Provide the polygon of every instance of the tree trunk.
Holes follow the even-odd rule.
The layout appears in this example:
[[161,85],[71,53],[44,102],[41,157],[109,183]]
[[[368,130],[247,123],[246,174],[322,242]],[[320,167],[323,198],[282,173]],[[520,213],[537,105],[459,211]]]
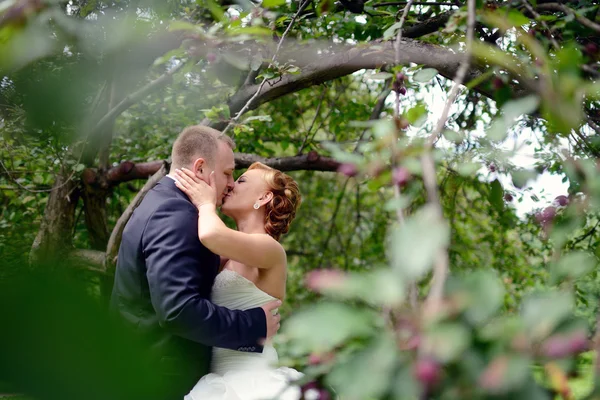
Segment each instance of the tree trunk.
[[73,229],[75,222],[75,212],[79,197],[79,189],[72,173],[63,167],[58,175],[49,195],[40,229],[33,243],[30,255],[30,262],[34,263],[40,261],[57,261],[63,256],[72,250],[72,243]]

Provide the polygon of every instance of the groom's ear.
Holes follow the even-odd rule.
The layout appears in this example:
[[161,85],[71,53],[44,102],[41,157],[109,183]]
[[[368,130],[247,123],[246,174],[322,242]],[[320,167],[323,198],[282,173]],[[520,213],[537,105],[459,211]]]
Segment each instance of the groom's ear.
[[204,171],[206,168],[206,163],[204,159],[203,158],[199,158],[194,161],[194,162],[192,170],[195,175],[200,178],[204,177]]

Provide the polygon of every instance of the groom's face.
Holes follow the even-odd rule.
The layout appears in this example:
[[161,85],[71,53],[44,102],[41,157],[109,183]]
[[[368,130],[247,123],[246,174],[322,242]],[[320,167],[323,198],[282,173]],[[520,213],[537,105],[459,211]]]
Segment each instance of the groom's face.
[[218,140],[218,152],[215,163],[215,181],[217,193],[217,206],[221,206],[224,197],[234,186],[233,172],[235,168],[235,162],[233,150],[224,142]]

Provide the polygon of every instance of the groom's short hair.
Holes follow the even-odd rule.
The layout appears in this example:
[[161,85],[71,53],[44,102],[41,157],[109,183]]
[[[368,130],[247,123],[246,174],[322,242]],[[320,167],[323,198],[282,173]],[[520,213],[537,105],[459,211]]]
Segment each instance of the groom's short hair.
[[218,149],[218,141],[224,142],[233,149],[235,148],[235,143],[230,137],[215,129],[201,125],[193,125],[185,128],[179,135],[173,144],[171,156],[172,166],[176,168],[188,167],[198,158],[204,158],[208,165],[214,165],[215,159]]

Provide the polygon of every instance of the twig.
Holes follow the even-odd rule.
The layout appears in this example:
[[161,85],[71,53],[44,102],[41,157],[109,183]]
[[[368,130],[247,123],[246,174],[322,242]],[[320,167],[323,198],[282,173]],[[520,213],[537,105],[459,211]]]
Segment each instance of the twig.
[[[435,167],[435,163],[432,156],[432,150],[433,144],[441,132],[444,127],[448,117],[449,111],[458,94],[459,88],[462,83],[469,68],[474,34],[476,6],[475,5],[475,0],[467,0],[467,7],[468,11],[467,20],[467,26],[466,49],[463,59],[454,80],[454,85],[451,90],[441,115],[434,131],[428,139],[421,161],[422,165],[424,185],[428,194],[428,200],[435,208],[438,219],[443,219],[443,214],[437,191],[437,183]],[[436,313],[439,309],[443,294],[444,285],[449,271],[449,262],[447,249],[440,249],[435,260],[431,289],[426,300],[426,310],[432,313]]]
[[[284,41],[287,35],[291,29],[299,15],[308,5],[312,0],[305,0],[301,5],[296,13],[293,17],[280,39],[275,52],[272,57],[268,67],[269,68],[274,64],[277,57]],[[268,79],[265,77],[260,84],[256,92],[240,110],[230,121],[223,131],[223,134],[226,134],[233,124],[237,122],[239,119],[247,110],[253,102],[260,94],[264,86]]]
[[[31,193],[47,193],[55,191],[69,183],[77,171],[73,170],[68,178],[64,182],[57,186],[47,189],[32,189],[28,188],[17,181],[12,175],[3,162],[0,159],[0,165],[4,170],[9,179],[14,183],[21,189]],[[77,163],[78,165],[81,160],[81,154],[79,159]]]
[[[391,91],[392,79],[390,78],[385,81],[384,87],[378,98],[369,118],[369,121],[377,120],[379,117],[385,106],[385,102],[387,98]],[[362,131],[357,141],[353,152],[355,153],[360,149],[360,145],[363,141],[364,136],[368,130],[368,128]]]
[[593,121],[591,117],[587,117],[587,122],[590,127],[599,135],[600,135],[600,127]]
[[448,2],[382,2],[384,3],[380,3],[371,5],[371,7],[375,8],[389,6],[394,6],[405,5],[409,3],[411,3],[414,5],[436,6],[458,6],[457,4]]
[[577,20],[585,26],[600,33],[600,25],[594,22],[583,16],[578,15],[575,11],[566,6],[562,4],[556,3],[546,3],[544,4],[538,4],[536,8],[539,10],[561,11],[567,14],[573,14]]
[[545,21],[541,19],[541,15],[535,11],[535,9],[530,5],[528,0],[522,0],[522,2],[527,10],[532,14],[537,21],[541,23],[544,28],[548,31],[552,45],[554,46],[554,48],[558,50],[560,48],[553,35],[552,36],[552,31]]
[[335,227],[335,223],[342,201],[344,197],[347,186],[351,178],[349,176],[345,181],[343,186],[336,200],[336,205],[333,213],[331,219],[331,223],[329,231],[327,236],[323,244],[322,248],[321,255],[318,265],[320,267],[325,257],[328,245],[330,241],[334,231]]
[[590,237],[595,233],[597,228],[600,224],[600,220],[598,223],[587,232],[581,236],[579,237],[570,244],[570,249],[574,249],[577,244],[584,240],[588,237]]
[[150,92],[168,82],[172,76],[184,66],[187,62],[182,60],[180,63],[155,80],[149,83],[135,92],[127,96],[120,102],[105,114],[92,129],[90,133],[90,137],[96,134],[108,123],[111,122],[126,109]]
[[328,89],[329,88],[325,85],[322,92],[317,108],[315,112],[315,115],[307,131],[303,141],[297,153],[297,155],[301,155],[308,141],[308,138],[313,127],[319,115],[322,104]]
[[[399,24],[398,32],[395,45],[395,64],[400,65],[400,56],[401,50],[400,43],[402,38],[403,26],[413,1],[409,0],[404,9]],[[413,310],[416,310],[418,305],[418,288],[416,282],[412,282],[409,287],[409,302]],[[397,124],[395,125],[393,145],[391,155],[391,164],[392,172],[397,163],[396,154],[396,148],[399,138]],[[400,93],[396,92],[394,115],[394,120],[397,121],[400,117]],[[399,225],[404,224],[405,219],[403,207],[396,206],[396,214]],[[394,195],[395,200],[399,203],[401,196],[399,184],[393,183]],[[396,77],[391,78],[396,80]]]
[[406,17],[412,5],[413,1],[409,0],[404,8],[399,24],[398,32],[396,40],[396,46],[395,61],[396,65],[399,64],[400,60],[400,42],[402,38],[402,28],[405,22]]

